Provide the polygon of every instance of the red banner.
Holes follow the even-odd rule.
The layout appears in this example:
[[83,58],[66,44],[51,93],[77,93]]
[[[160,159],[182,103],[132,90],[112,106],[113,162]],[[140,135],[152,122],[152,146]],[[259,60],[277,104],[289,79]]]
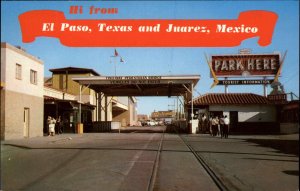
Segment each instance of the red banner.
[[28,43],[33,42],[36,37],[50,37],[59,38],[61,43],[66,46],[75,47],[231,47],[240,45],[242,41],[250,38],[257,37],[259,46],[266,46],[270,44],[272,40],[272,36],[277,19],[277,15],[272,12],[261,10],[241,12],[237,20],[153,20],[139,19],[117,20],[67,20],[63,12],[50,10],[38,10],[24,13],[19,16],[23,42]]

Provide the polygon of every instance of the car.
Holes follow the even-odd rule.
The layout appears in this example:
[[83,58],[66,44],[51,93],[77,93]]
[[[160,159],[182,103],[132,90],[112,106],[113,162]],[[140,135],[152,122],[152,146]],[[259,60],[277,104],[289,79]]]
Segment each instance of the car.
[[155,126],[156,125],[154,121],[148,121],[147,124],[149,126]]

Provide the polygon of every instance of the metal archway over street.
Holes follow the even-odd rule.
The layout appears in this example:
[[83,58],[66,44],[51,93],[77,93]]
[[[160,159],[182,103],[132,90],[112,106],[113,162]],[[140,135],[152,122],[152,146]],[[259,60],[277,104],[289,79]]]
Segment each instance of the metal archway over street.
[[81,77],[77,77],[71,78],[77,82],[81,85],[87,86],[97,92],[101,92],[108,96],[169,96],[183,96],[186,98],[191,99],[193,90],[193,87],[197,84],[200,79],[200,75],[170,75],[166,76],[99,76]]

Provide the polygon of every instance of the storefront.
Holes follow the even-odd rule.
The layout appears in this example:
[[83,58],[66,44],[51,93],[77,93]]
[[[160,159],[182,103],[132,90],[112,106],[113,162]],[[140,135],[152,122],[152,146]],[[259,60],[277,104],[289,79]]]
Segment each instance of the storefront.
[[[78,118],[79,102],[75,100],[63,100],[57,99],[50,97],[46,97],[45,95],[44,100],[44,134],[47,134],[48,130],[47,123],[47,117],[50,116],[56,119],[60,116],[61,117],[62,125],[62,129],[64,133],[76,133],[77,129],[76,130],[76,125],[78,122]],[[82,122],[86,128],[87,131],[92,124],[92,113],[95,107],[95,106],[88,104],[81,104],[81,118]]]

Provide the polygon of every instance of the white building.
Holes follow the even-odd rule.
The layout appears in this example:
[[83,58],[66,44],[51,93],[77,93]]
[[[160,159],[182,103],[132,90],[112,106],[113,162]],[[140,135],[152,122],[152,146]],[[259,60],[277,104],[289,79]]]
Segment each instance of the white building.
[[115,97],[112,100],[113,105],[112,106],[112,113],[113,117],[112,121],[116,122],[120,122],[120,124],[122,127],[129,126],[133,126],[137,125],[137,101],[135,97],[129,96],[131,97]]
[[1,43],[1,139],[4,140],[33,137],[43,135],[43,111],[44,101],[43,97],[44,81],[43,83],[44,75],[44,66],[41,60],[29,54],[22,48],[13,46],[7,43]]
[[231,132],[246,133],[262,133],[266,134],[273,133],[280,133],[279,121],[277,111],[277,106],[269,100],[266,97],[250,93],[212,93],[200,96],[194,99],[194,114],[200,118],[203,114],[211,116],[216,116],[220,117],[222,115],[229,117],[230,121]]

